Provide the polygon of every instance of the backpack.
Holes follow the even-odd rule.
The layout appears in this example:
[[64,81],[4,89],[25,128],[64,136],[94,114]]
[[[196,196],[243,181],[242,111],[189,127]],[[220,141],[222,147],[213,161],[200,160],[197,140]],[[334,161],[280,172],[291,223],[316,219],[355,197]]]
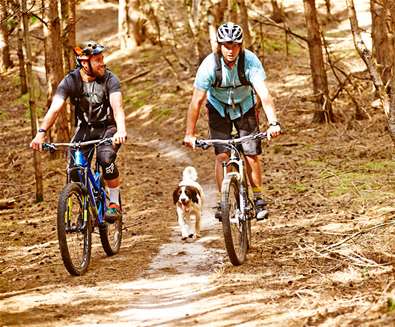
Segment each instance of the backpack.
[[[239,54],[238,65],[238,77],[241,84],[240,86],[247,86],[247,85],[251,86],[251,84],[247,79],[245,73],[245,54],[244,50],[241,50]],[[218,53],[214,53],[215,59],[215,80],[212,86],[214,87],[223,88],[229,88],[234,86],[223,87],[221,86],[222,82],[222,65]]]
[[[75,126],[79,125],[77,120],[84,121],[83,113],[80,109],[79,103],[83,95],[83,85],[80,74],[80,68],[77,68],[69,72],[73,82],[72,85],[72,91],[70,97],[70,103],[74,106],[75,110],[75,116],[74,114],[75,122]],[[110,106],[109,98],[108,93],[107,87],[103,87],[104,93],[103,106]],[[104,77],[103,83],[106,83],[106,77]],[[92,122],[88,121],[88,125]]]

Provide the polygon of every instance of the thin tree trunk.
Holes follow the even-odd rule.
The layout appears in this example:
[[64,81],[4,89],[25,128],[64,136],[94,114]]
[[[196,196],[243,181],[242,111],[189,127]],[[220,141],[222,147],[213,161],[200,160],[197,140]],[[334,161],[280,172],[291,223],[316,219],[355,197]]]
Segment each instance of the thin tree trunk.
[[385,86],[391,79],[391,69],[393,65],[394,57],[394,50],[391,43],[391,36],[390,38],[391,31],[389,31],[387,25],[389,18],[389,13],[388,8],[389,2],[385,0],[380,3],[376,0],[370,0],[370,6],[372,18],[372,34],[373,48],[372,50],[373,56],[376,60],[378,65],[377,68]]
[[238,18],[237,8],[237,4],[236,0],[227,0],[229,1],[228,8],[228,21],[230,21],[234,23],[239,23]]
[[[64,72],[69,72],[73,68],[74,64],[74,59],[73,50],[72,50],[75,45],[75,39],[70,38],[70,32],[72,28],[73,22],[72,24],[71,11],[71,0],[60,0],[61,4],[61,36],[63,48],[63,56]],[[75,26],[74,28],[74,38],[75,36]]]
[[240,13],[240,25],[242,26],[243,30],[243,36],[244,40],[243,42],[245,47],[248,48],[252,45],[252,40],[251,35],[248,23],[249,19],[248,15],[248,11],[244,0],[237,0],[238,5]]
[[[48,24],[48,50],[46,54],[48,56],[49,80],[48,87],[49,97],[52,99],[58,85],[64,76],[63,66],[63,50],[60,29],[60,19],[58,5],[58,1],[50,1],[46,16]],[[54,128],[53,138],[58,142],[65,142],[70,139],[69,118],[66,110],[61,110],[57,118]]]
[[[395,143],[395,61],[394,59],[393,65],[392,72],[393,70],[391,85],[391,99],[388,118],[389,131],[392,138],[394,145]],[[391,15],[392,30],[394,34],[395,28],[395,4],[393,1],[389,7],[391,14]],[[393,34],[392,36],[392,45],[394,52],[395,50],[395,38]]]
[[[26,65],[27,77],[29,96],[29,103],[31,119],[31,129],[32,137],[36,136],[37,130],[37,116],[36,111],[34,93],[35,95],[32,68],[32,57],[29,36],[29,28],[28,15],[26,7],[26,0],[22,0],[21,4],[23,15],[24,42],[26,55]],[[43,190],[42,171],[40,153],[37,151],[33,151],[33,163],[35,172],[36,190],[36,202],[41,202],[43,199]]]
[[118,15],[118,33],[120,41],[121,49],[126,49],[131,48],[135,46],[137,42],[133,42],[132,33],[130,27],[129,14],[128,16],[130,1],[128,0],[119,0]]
[[279,6],[277,0],[271,0],[272,8],[272,12],[271,19],[277,23],[282,23],[284,20],[284,14],[282,9],[283,8]]
[[23,51],[23,30],[22,19],[20,19],[20,20],[17,31],[17,37],[18,35],[17,44],[17,52],[19,68],[19,73],[21,89],[21,95],[28,93],[26,76],[25,63]]
[[332,16],[331,11],[331,4],[330,0],[325,0],[325,5],[327,10],[327,14],[329,18],[330,17]]
[[12,63],[10,55],[9,44],[9,31],[7,25],[7,5],[8,1],[6,0],[0,0],[0,53],[1,51],[0,58],[0,71],[4,72],[5,71],[10,67],[12,66]]
[[348,9],[348,13],[352,31],[355,47],[363,61],[364,61],[367,67],[373,82],[387,118],[390,119],[390,108],[389,97],[385,90],[383,82],[379,74],[372,58],[371,54],[369,50],[365,44],[361,36],[361,32],[358,23],[354,4],[353,0],[346,0],[347,5]]
[[217,52],[217,44],[216,40],[217,28],[218,28],[220,24],[224,22],[224,15],[228,7],[228,0],[221,0],[208,8],[208,28],[211,48],[213,52]]
[[332,106],[330,101],[327,77],[324,62],[322,51],[322,43],[320,35],[320,29],[317,17],[317,13],[315,4],[315,0],[304,0],[305,19],[306,19],[309,50],[311,73],[312,71],[313,89],[315,98],[316,110],[313,117],[313,122],[321,123],[333,121],[334,117],[333,118]]
[[[204,32],[201,27],[200,20],[201,16],[200,5],[200,0],[192,0],[190,3],[184,2],[184,7],[185,5],[188,15],[185,19],[187,29],[189,33],[193,39],[194,51],[195,51],[196,63],[199,64],[202,62],[206,55],[204,47],[202,46],[203,42],[201,43],[202,33],[206,39],[206,36]],[[211,39],[210,42],[211,44]]]

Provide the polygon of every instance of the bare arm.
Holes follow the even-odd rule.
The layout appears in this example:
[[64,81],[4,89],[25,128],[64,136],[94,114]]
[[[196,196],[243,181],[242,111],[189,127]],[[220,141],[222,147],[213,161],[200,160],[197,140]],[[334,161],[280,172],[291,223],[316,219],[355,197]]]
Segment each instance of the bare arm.
[[261,81],[260,83],[255,83],[257,84],[253,86],[256,92],[261,100],[263,108],[265,112],[267,119],[269,123],[273,122],[277,122],[277,118],[276,113],[274,108],[274,104],[272,98],[269,93],[268,89],[265,82]]
[[201,107],[204,102],[206,98],[206,91],[195,88],[193,94],[192,98],[187,114],[186,130],[184,140],[184,144],[188,146],[192,147],[194,146],[195,136],[194,138],[196,126],[198,120]]
[[125,115],[123,108],[122,101],[122,96],[121,92],[114,92],[110,94],[110,104],[113,110],[115,122],[116,122],[117,130],[116,134],[114,134],[114,142],[118,144],[121,143],[125,143],[127,134],[126,132]]
[[[65,100],[61,97],[57,95],[55,95],[49,109],[44,117],[40,127],[41,129],[48,130],[52,127],[56,120],[60,112],[64,106]],[[45,136],[45,132],[38,132],[32,141],[30,145],[30,147],[34,149],[35,150],[42,150],[42,143],[44,142]]]
[[206,98],[206,91],[200,90],[195,88],[193,94],[192,98],[187,114],[187,120],[186,135],[194,135],[195,133],[196,124],[199,116],[200,110],[201,107]]
[[254,88],[256,92],[261,100],[264,111],[266,116],[269,123],[269,127],[268,132],[269,136],[275,136],[273,137],[280,135],[281,129],[279,125],[275,126],[271,125],[278,123],[278,121],[272,97],[270,95],[266,84],[263,80],[258,83],[254,83]]

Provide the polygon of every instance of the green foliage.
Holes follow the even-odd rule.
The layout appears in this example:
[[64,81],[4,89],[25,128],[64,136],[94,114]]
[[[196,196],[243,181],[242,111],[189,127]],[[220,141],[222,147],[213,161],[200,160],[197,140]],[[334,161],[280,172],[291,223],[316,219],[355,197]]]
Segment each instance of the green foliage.
[[163,120],[168,118],[172,116],[173,114],[173,110],[169,108],[159,108],[155,110],[154,109],[155,118],[159,120]]
[[0,110],[0,121],[3,121],[7,119],[8,117],[8,113],[3,110]]
[[[286,47],[285,40],[281,39],[283,40],[273,39],[268,38],[263,40],[263,44],[264,52],[270,55],[272,53],[281,51],[284,52],[286,51]],[[301,48],[297,43],[293,41],[289,41],[288,44],[288,51],[290,55],[296,55],[300,54],[303,50]]]
[[35,24],[38,20],[37,17],[32,15],[30,18],[30,23],[31,25]]
[[388,172],[395,171],[395,162],[393,161],[386,160],[382,161],[376,161],[368,162],[361,167],[369,171],[376,171],[378,172],[383,171],[388,171],[386,170],[390,171]]
[[289,187],[295,191],[299,193],[303,193],[307,191],[308,187],[302,183],[296,183],[294,184],[290,184]]
[[387,297],[387,308],[388,312],[391,312],[395,310],[395,300],[393,298],[389,297],[388,299]]

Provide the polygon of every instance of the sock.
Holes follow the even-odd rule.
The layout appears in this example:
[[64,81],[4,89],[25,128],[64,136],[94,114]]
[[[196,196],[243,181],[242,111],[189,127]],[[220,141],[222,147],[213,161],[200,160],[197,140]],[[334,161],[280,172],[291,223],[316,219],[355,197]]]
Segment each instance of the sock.
[[115,187],[117,188],[109,188],[109,193],[110,203],[114,203],[118,205],[119,205],[119,199],[120,187]]
[[216,195],[216,201],[218,205],[221,201],[221,196],[222,198],[221,193],[222,192],[217,192]]
[[252,188],[253,192],[254,199],[261,198],[262,198],[262,187],[258,186],[259,187],[254,187]]

